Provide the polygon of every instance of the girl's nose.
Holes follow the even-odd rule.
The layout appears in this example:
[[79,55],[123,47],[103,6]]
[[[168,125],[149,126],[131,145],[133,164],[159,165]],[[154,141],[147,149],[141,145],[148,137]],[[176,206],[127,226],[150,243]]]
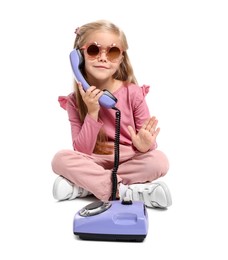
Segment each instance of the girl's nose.
[[101,50],[99,54],[98,59],[100,61],[107,61],[107,59],[106,50]]

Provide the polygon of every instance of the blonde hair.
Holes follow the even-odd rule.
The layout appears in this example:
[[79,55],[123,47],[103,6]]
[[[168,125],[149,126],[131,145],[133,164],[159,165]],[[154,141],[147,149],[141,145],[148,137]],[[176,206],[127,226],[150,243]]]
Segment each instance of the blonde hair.
[[[133,69],[129,58],[127,53],[128,45],[126,37],[123,31],[118,27],[114,24],[106,20],[100,20],[85,24],[80,27],[76,29],[75,34],[76,32],[76,37],[73,48],[79,49],[87,43],[87,39],[93,32],[98,31],[103,31],[113,33],[119,37],[121,45],[123,58],[121,64],[116,72],[112,77],[116,79],[122,81],[126,83],[132,83],[137,84],[137,81],[134,75]],[[101,154],[112,154],[111,149],[109,149],[113,147],[107,144],[107,138],[105,132],[101,129],[97,137],[96,145],[94,149],[94,153]],[[88,110],[79,92],[76,81],[74,81],[74,87],[75,95],[79,112],[81,122],[83,123]],[[86,74],[83,65],[81,69],[86,78]]]

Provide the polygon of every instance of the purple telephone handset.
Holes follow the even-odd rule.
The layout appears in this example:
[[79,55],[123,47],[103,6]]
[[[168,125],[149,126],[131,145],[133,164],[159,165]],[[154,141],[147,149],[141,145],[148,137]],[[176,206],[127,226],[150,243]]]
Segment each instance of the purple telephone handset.
[[[83,60],[83,58],[79,49],[74,49],[70,54],[70,59],[71,65],[76,82],[81,82],[84,90],[86,91],[90,86],[86,81],[83,76],[80,70],[80,65],[82,64]],[[117,100],[108,90],[104,90],[104,94],[100,97],[99,101],[100,105],[106,108],[114,108],[116,104]]]

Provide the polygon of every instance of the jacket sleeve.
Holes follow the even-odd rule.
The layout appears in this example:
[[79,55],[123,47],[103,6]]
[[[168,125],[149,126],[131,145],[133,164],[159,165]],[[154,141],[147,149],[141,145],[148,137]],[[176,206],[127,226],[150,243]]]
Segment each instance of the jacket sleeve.
[[93,118],[88,115],[87,114],[85,118],[83,123],[82,121],[81,123],[78,110],[76,103],[76,101],[73,94],[71,94],[67,96],[60,96],[58,99],[59,102],[61,107],[67,111],[70,124],[71,128],[72,141],[73,149],[80,152],[90,155],[93,151],[96,143],[98,133],[103,125],[103,122],[99,121],[95,121]]

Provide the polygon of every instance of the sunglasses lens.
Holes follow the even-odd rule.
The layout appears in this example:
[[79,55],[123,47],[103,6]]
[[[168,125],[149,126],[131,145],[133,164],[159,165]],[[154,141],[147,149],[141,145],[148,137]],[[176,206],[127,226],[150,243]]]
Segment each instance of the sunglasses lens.
[[109,59],[109,60],[113,60],[118,59],[121,53],[120,49],[117,47],[111,47],[108,52],[107,55]]
[[87,54],[92,57],[96,57],[99,53],[99,47],[97,45],[94,44],[90,45],[87,49]]

